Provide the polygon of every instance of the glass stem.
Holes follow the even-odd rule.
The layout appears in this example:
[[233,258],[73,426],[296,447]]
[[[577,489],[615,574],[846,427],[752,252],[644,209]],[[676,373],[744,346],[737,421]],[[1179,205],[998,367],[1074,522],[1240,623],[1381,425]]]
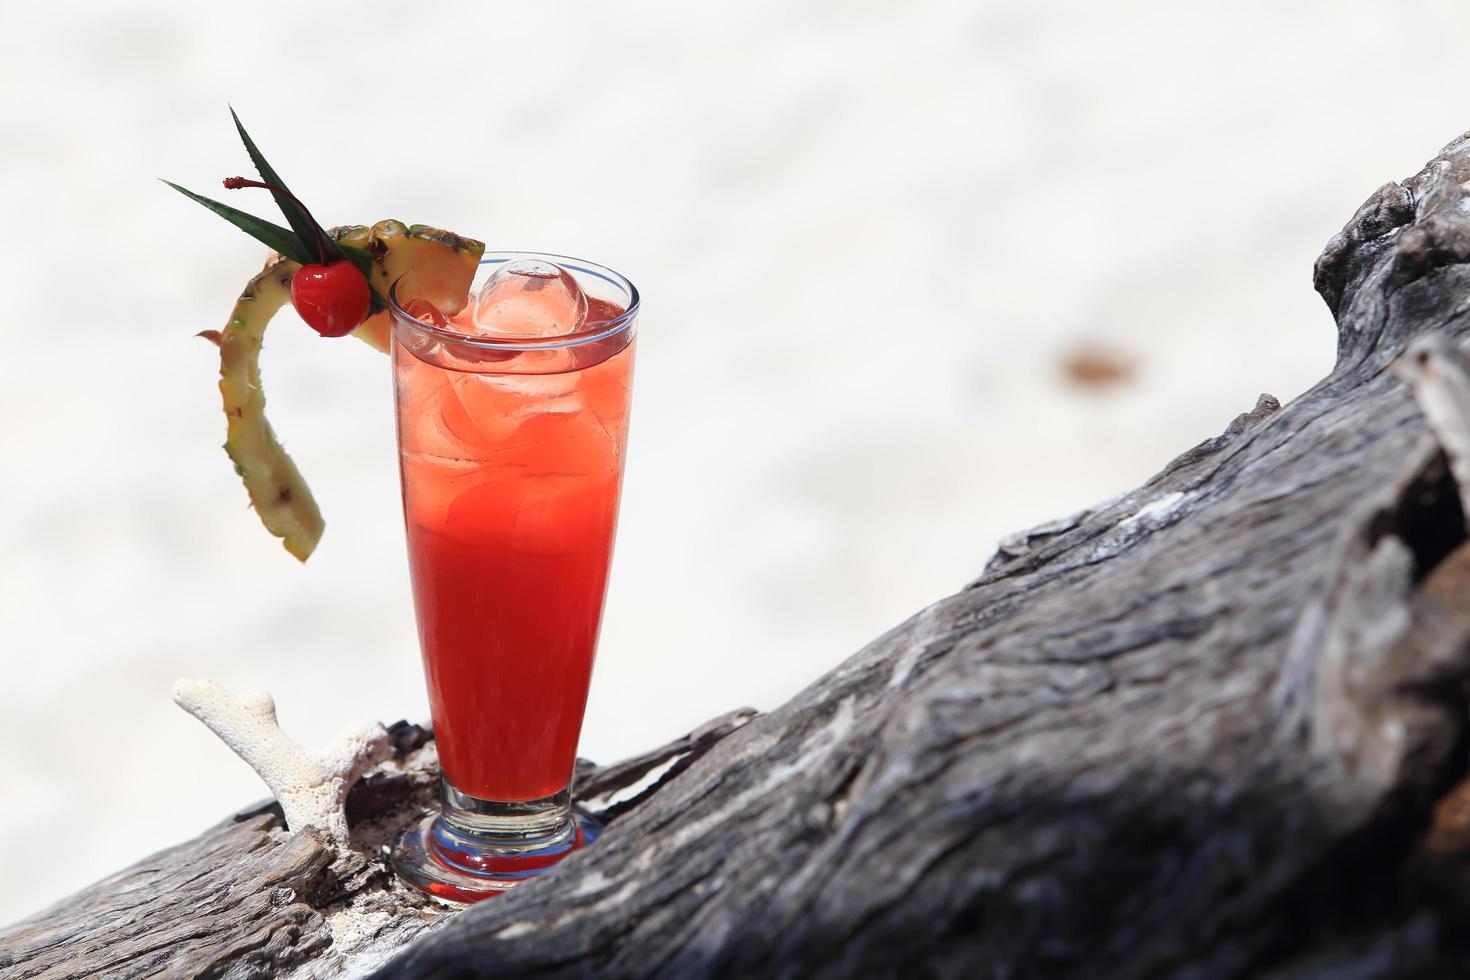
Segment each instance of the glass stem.
[[571,785],[556,794],[532,801],[505,802],[480,799],[458,790],[445,778],[442,783],[443,819],[455,831],[488,844],[504,846],[539,847],[553,844],[572,834]]

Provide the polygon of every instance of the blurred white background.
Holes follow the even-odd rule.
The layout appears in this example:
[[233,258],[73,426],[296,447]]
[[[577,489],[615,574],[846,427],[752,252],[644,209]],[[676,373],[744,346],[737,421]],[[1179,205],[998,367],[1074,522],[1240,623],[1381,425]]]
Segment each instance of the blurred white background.
[[[183,2],[7,4],[0,14],[0,194],[8,227],[0,363],[0,707],[10,739],[0,817],[0,924],[24,915],[265,795],[251,772],[167,696],[181,674],[274,692],[286,730],[311,744],[360,719],[426,718],[402,543],[387,361],[358,343],[321,341],[289,316],[272,328],[264,370],[274,423],[320,498],[329,526],[318,554],[303,568],[260,528],[223,452],[214,349],[192,334],[219,325],[262,254],[253,242],[153,180],[162,175],[206,193],[249,166],[225,111],[232,101],[269,157],[326,225],[397,218],[442,225],[504,247],[585,255],[629,274],[646,296],[623,522],[583,754],[606,761],[648,747],[732,706],[773,707],[872,637],[978,574],[998,537],[1131,487],[1270,391],[1286,401],[1330,368],[1334,325],[1309,280],[1318,250],[1381,181],[1408,175],[1470,122],[1461,40],[1470,32],[1470,8],[1453,0],[1244,0],[1234,3],[956,1],[602,5],[359,2],[237,4],[229,17]],[[1098,345],[1126,376],[1106,386],[1071,381],[1062,364],[1085,345]],[[273,217],[264,194],[231,201]]]

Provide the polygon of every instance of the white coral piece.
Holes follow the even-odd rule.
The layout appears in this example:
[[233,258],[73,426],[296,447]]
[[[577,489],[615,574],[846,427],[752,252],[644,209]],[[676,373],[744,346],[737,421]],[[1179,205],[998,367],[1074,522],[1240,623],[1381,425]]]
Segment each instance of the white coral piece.
[[345,806],[347,793],[356,780],[389,754],[387,730],[379,723],[361,725],[342,734],[322,756],[313,755],[286,736],[279,726],[272,697],[262,692],[238,698],[211,681],[182,679],[176,682],[172,692],[174,702],[205,724],[257,772],[281,804],[288,828],[294,833],[310,826],[322,831],[341,844],[349,840]]

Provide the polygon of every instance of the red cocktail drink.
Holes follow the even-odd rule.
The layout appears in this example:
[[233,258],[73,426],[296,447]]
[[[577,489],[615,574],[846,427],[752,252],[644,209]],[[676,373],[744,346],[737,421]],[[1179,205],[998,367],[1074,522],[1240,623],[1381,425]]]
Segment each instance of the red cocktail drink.
[[621,277],[587,263],[538,257],[486,256],[486,272],[495,276],[464,310],[448,318],[426,308],[396,311],[394,365],[403,497],[411,574],[436,739],[445,779],[445,811],[399,846],[399,873],[435,894],[464,901],[496,891],[553,863],[584,840],[590,828],[572,818],[569,790],[596,646],[617,518],[635,348],[636,291]]

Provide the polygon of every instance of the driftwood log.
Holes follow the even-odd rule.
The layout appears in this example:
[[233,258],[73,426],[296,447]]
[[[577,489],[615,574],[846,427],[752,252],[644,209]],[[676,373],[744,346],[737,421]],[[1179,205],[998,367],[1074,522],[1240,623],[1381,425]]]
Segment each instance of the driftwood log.
[[16,977],[146,976],[537,976],[1398,977],[1470,972],[1470,555],[1463,502],[1470,470],[1470,381],[1456,344],[1470,329],[1470,133],[1409,180],[1382,186],[1323,251],[1314,281],[1338,320],[1338,362],[1329,376],[1284,408],[1269,396],[1134,492],[1006,541],[978,579],[877,639],[775,712],[733,714],[646,758],[583,774],[584,796],[612,821],[603,840],[537,881],[461,912],[441,911],[400,888],[382,868],[380,846],[433,796],[434,767],[425,732],[398,725],[393,762],[353,790],[353,849],[285,833],[273,806],[236,815],[197,839],[155,856],[0,934],[0,976]]

